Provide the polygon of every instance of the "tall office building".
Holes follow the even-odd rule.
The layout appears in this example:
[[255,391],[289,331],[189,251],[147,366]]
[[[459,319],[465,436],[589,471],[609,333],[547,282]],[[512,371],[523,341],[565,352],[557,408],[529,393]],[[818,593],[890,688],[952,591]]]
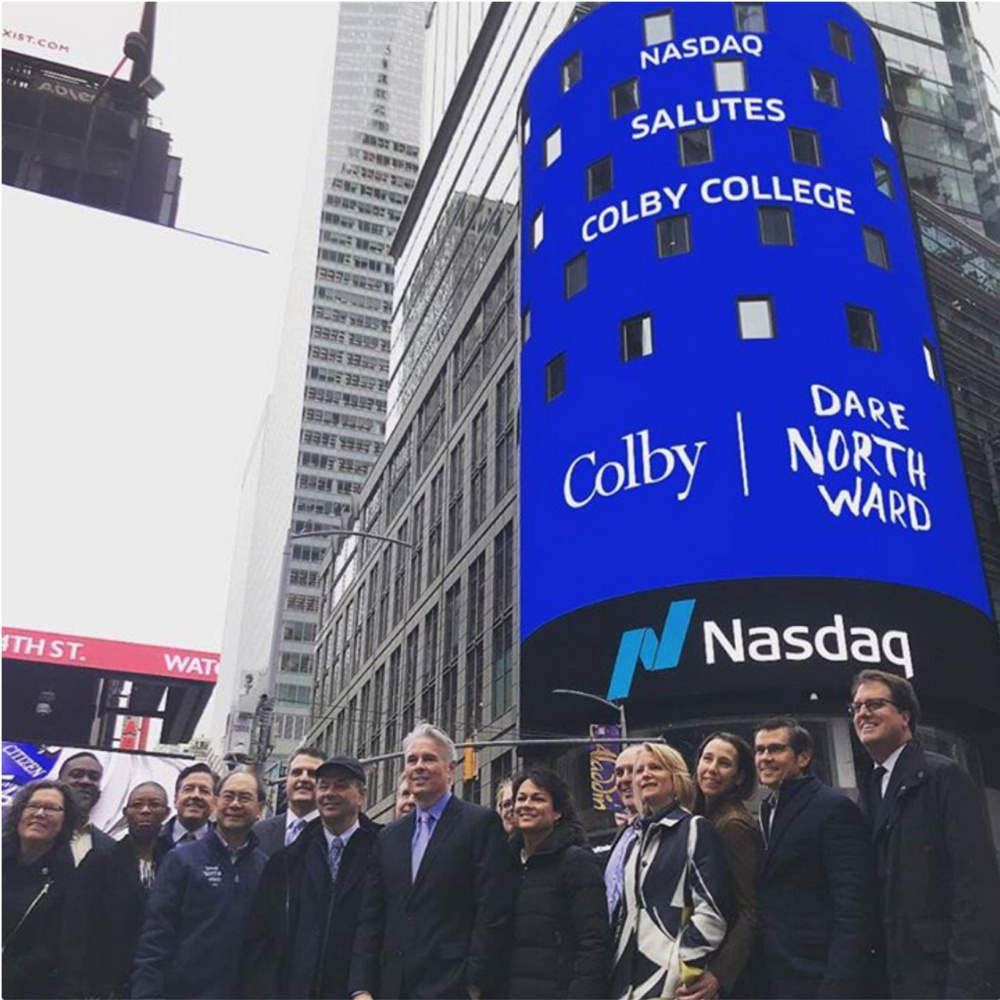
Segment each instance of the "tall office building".
[[[417,177],[418,167],[425,5],[400,3],[343,3],[340,8],[326,149],[323,198],[318,227],[308,338],[294,320],[286,330],[277,380],[247,474],[224,642],[225,666],[235,674],[235,691],[227,725],[226,750],[248,752],[252,717],[273,661],[276,671],[272,742],[279,757],[300,742],[308,728],[318,610],[318,569],[331,540],[295,536],[345,524],[353,499],[384,445],[389,377],[389,332],[394,281],[389,248]],[[278,557],[288,535],[291,557],[284,565]],[[293,471],[288,457],[297,454]]]
[[[594,139],[580,134],[579,122],[591,122],[610,150],[614,144],[605,119],[617,113],[626,118],[638,113],[629,88],[578,107],[562,121],[560,130],[549,111],[535,115],[528,103],[519,121],[518,110],[531,73],[540,62],[546,66],[547,101],[557,101],[560,85],[567,100],[583,101],[597,72],[606,74],[610,84],[627,84],[636,71],[650,126],[657,107],[673,115],[682,97],[665,98],[658,89],[664,79],[693,78],[700,63],[701,75],[683,106],[689,116],[695,97],[707,104],[721,77],[713,78],[710,51],[672,58],[662,66],[639,59],[646,49],[634,24],[626,42],[620,44],[607,9],[593,14],[609,28],[596,44],[579,43],[586,50],[581,64],[554,65],[544,53],[578,19],[605,5],[560,3],[490,4],[464,59],[455,46],[433,45],[428,54],[428,78],[434,78],[447,98],[434,97],[438,112],[425,165],[395,241],[397,291],[393,315],[392,376],[389,412],[389,440],[359,495],[359,523],[365,530],[400,538],[407,547],[368,542],[346,544],[335,559],[328,558],[321,571],[321,617],[316,649],[314,723],[309,738],[329,749],[375,758],[397,750],[399,739],[416,718],[428,718],[451,730],[460,739],[494,740],[458,786],[460,794],[487,801],[500,778],[513,768],[526,740],[583,731],[587,722],[611,722],[597,707],[575,697],[548,698],[550,687],[580,688],[594,695],[605,696],[615,651],[608,661],[598,641],[617,643],[626,625],[601,638],[599,627],[567,637],[574,642],[572,663],[558,665],[576,680],[554,676],[559,650],[522,668],[520,640],[526,599],[520,560],[544,556],[545,573],[554,574],[567,554],[548,548],[544,530],[524,540],[525,505],[537,501],[537,483],[519,485],[519,452],[530,444],[537,455],[539,440],[552,449],[560,440],[527,419],[528,409],[552,391],[556,408],[563,388],[582,376],[580,352],[587,349],[596,312],[628,291],[631,275],[623,273],[616,288],[600,285],[596,262],[589,278],[603,295],[581,296],[565,314],[550,310],[545,321],[528,300],[518,303],[518,271],[535,242],[567,252],[546,272],[548,295],[571,299],[587,281],[588,262],[569,252],[574,221],[577,232],[591,210],[577,203],[584,196],[594,199],[601,226],[613,226],[615,208],[624,233],[638,233],[648,227],[650,246],[657,246],[662,266],[694,259],[697,253],[735,252],[735,235],[713,239],[705,227],[689,234],[682,218],[663,231],[660,245],[653,241],[653,222],[639,217],[638,192],[628,187],[641,164],[624,144],[614,165],[602,163],[607,151],[593,148],[592,173],[567,176],[564,199],[539,218],[519,204],[528,171],[555,164],[554,173],[563,176],[567,163],[579,164],[578,144]],[[860,46],[867,36],[855,17],[842,5],[826,4],[811,27],[817,73],[811,76],[813,92],[788,89],[781,75],[766,77],[768,61],[786,58],[797,66],[802,54],[793,46],[787,47],[790,13],[782,13],[783,5],[757,4],[677,5],[672,26],[678,39],[759,35],[768,60],[751,53],[743,69],[758,86],[762,77],[801,114],[800,134],[773,147],[776,155],[793,157],[797,177],[832,174],[823,152],[843,154],[840,164],[851,160],[850,130],[877,151],[864,165],[885,188],[889,158],[910,178],[921,223],[920,235],[925,251],[937,256],[938,265],[930,267],[930,291],[939,310],[950,305],[953,313],[939,324],[940,351],[949,377],[966,340],[976,339],[964,356],[976,401],[963,412],[954,380],[949,386],[956,398],[955,415],[970,481],[964,428],[984,419],[982,413],[1000,400],[989,357],[993,349],[990,316],[995,315],[994,256],[985,234],[996,221],[996,205],[990,201],[990,115],[974,95],[984,92],[970,74],[972,38],[963,5],[888,4],[864,5],[875,26],[898,47],[887,46],[889,88],[898,110],[855,120],[846,99],[841,107],[834,77],[839,75],[846,86],[860,70],[842,33],[826,30],[823,17],[846,24]],[[680,745],[691,750],[708,728],[723,722],[738,731],[748,728],[753,717],[776,708],[791,708],[809,718],[820,749],[820,768],[829,780],[849,788],[854,784],[850,732],[839,701],[844,683],[816,689],[789,676],[789,696],[780,706],[773,697],[732,696],[734,690],[714,690],[710,715],[687,710],[683,716],[661,700],[652,716],[641,698],[628,703],[641,732],[660,732],[669,723]],[[992,789],[1000,787],[1000,764],[989,750],[975,747],[983,720],[972,705],[962,721],[949,708],[947,699],[930,699],[928,744],[960,759]],[[611,532],[594,532],[581,543],[586,552],[579,577],[592,572],[587,562],[618,572],[619,594],[629,593],[628,573],[650,558],[633,522],[624,517],[619,530],[629,536],[627,544]],[[681,148],[693,161],[681,164],[677,179],[703,178],[742,170],[733,157],[740,146],[726,145],[730,123],[721,121],[708,142]],[[641,323],[622,340],[624,357],[607,361],[609,371],[619,360],[639,373],[649,344],[665,351],[682,332],[657,327],[649,335]],[[521,374],[528,372],[520,344],[540,344],[555,333],[567,341],[565,368],[555,364],[540,382],[535,368],[530,384],[521,385]],[[882,280],[889,258],[879,257],[876,234],[843,246],[844,255],[866,248],[856,276],[860,286]],[[989,494],[990,465],[981,463],[975,475],[985,494],[971,491],[983,551],[990,504],[997,505],[997,493]],[[590,797],[584,747],[559,754],[558,763],[583,799]],[[608,404],[592,394],[591,408],[575,412],[579,424],[595,428],[631,402],[625,395]],[[400,762],[389,758],[380,766],[373,796],[375,813],[388,808]],[[975,559],[964,560],[976,596],[975,633],[983,649],[992,641],[981,584],[975,586]],[[929,335],[920,372],[906,371],[921,395],[931,396],[919,380],[940,376],[933,334]],[[461,5],[436,5],[431,26],[432,38],[458,37],[458,27],[447,24]],[[970,554],[967,507],[959,489],[946,502],[962,525],[963,553]],[[796,225],[781,232],[806,243],[808,228],[818,224],[805,206],[795,206]],[[875,340],[858,335],[852,351],[837,347],[852,364],[867,366]],[[762,223],[761,235],[749,229],[747,263],[757,252],[756,240],[785,242]],[[658,620],[637,619],[627,628],[661,634],[667,607],[661,607]],[[908,267],[914,262],[912,239],[893,202],[893,230],[908,243]],[[817,598],[802,615],[830,613],[817,627],[835,622],[836,607]],[[868,177],[857,174],[857,186],[876,213],[890,202],[870,198]],[[604,489],[613,490],[616,457],[602,454],[599,461],[608,463]],[[641,21],[638,5],[617,5],[621,21]],[[779,302],[776,322],[792,337],[795,313],[783,313]],[[672,286],[680,301],[692,296],[699,285],[682,282]],[[577,578],[551,583],[550,596],[577,586]],[[905,25],[882,8],[914,8]],[[537,696],[529,718],[521,695],[529,686]],[[721,266],[716,259],[719,277],[728,281],[740,261]],[[935,411],[947,436],[949,417],[936,396]],[[953,447],[947,458],[951,485],[958,481]],[[794,657],[783,668],[803,678],[801,662]],[[777,667],[744,666],[748,675],[760,669],[774,680]],[[952,143],[946,148],[933,125],[949,133]],[[901,175],[896,172],[893,198],[904,190]],[[938,110],[922,111],[930,96],[939,101]],[[660,155],[664,186],[673,177]],[[600,649],[603,674],[591,676]],[[949,280],[962,297],[945,298]],[[722,80],[732,82],[735,67],[724,67]],[[968,285],[958,290],[955,272],[963,272]],[[576,250],[591,248],[592,228]],[[653,139],[637,144],[654,157]],[[691,632],[691,648],[701,645],[700,623],[698,636]],[[601,231],[604,247],[618,234]],[[635,280],[641,284],[644,264],[636,264]],[[711,156],[717,147],[714,167],[697,158]],[[743,164],[742,174],[756,173],[759,167]],[[526,232],[517,233],[520,206]],[[923,71],[923,60],[929,60],[935,76]],[[502,742],[521,739],[520,751]],[[642,5],[651,14],[666,13],[652,5]],[[654,147],[670,157],[669,143]],[[706,399],[719,388],[708,381]],[[989,791],[994,808],[1000,800],[996,791]],[[535,463],[529,474],[539,476],[543,470]],[[580,546],[575,546],[572,559],[580,561]],[[579,448],[585,467],[589,449]],[[681,11],[701,11],[684,20]],[[649,447],[669,443],[645,439]],[[638,304],[631,319],[643,318]],[[948,117],[953,107],[962,123]],[[974,371],[984,357],[986,370]],[[660,268],[656,275],[677,274]],[[613,74],[604,64],[614,61]],[[537,587],[530,601],[539,601]],[[527,163],[522,176],[522,151]],[[723,321],[735,319],[735,309]],[[851,86],[862,87],[859,76]],[[961,647],[961,636],[951,637]]]

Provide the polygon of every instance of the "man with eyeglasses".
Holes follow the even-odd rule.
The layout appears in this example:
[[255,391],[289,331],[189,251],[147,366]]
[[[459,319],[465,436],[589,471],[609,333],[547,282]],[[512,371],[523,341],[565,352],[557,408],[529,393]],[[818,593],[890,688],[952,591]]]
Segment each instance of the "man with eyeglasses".
[[864,783],[862,800],[872,824],[882,923],[882,949],[891,997],[994,997],[998,996],[997,960],[1000,953],[1000,878],[982,797],[969,775],[952,760],[925,750],[914,739],[920,716],[920,704],[909,680],[878,670],[864,670],[854,678],[850,710],[856,735],[875,764]]
[[258,847],[252,828],[260,816],[265,797],[264,783],[255,773],[238,771],[225,777],[217,795],[217,826],[201,839],[168,853],[161,865],[149,904],[135,959],[131,996],[137,1000],[241,997],[241,947],[249,913],[267,857]]
[[856,804],[812,775],[813,742],[811,734],[793,718],[774,718],[761,723],[755,735],[755,758],[759,782],[769,793],[762,802],[760,819],[765,848],[758,891],[758,910],[763,966],[770,986],[766,995],[773,998],[849,998],[870,996],[872,947],[875,915],[874,873],[866,823]]
[[80,824],[74,832],[70,844],[74,863],[77,867],[92,850],[105,854],[113,853],[116,842],[112,837],[92,825],[90,816],[101,795],[101,782],[103,778],[103,767],[94,754],[89,752],[81,752],[72,755],[62,762],[59,771],[59,779],[66,782],[72,789],[80,812]]

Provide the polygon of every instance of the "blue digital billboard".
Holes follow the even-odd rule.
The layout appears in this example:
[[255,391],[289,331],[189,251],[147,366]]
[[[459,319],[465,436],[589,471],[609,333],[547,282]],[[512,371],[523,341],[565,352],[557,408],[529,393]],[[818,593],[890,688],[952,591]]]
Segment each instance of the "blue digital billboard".
[[800,686],[814,695],[842,698],[851,672],[877,665],[954,694],[958,649],[968,689],[960,699],[991,710],[1000,704],[995,636],[880,50],[865,21],[845,4],[606,4],[566,31],[541,58],[526,87],[521,109],[522,176],[521,289],[525,341],[521,361],[521,612],[523,720],[541,722],[559,685],[624,699],[654,719],[690,700]]

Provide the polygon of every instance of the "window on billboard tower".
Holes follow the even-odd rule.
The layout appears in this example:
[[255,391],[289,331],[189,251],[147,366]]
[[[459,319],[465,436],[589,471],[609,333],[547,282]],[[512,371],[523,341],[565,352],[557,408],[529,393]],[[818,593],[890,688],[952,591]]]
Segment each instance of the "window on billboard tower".
[[647,16],[644,20],[644,31],[645,43],[646,47],[662,44],[673,40],[674,35],[673,24],[673,10],[669,8]]
[[624,320],[621,325],[622,345],[622,356],[624,361],[630,361],[653,354],[652,325],[652,316],[647,313]]
[[853,346],[868,350],[879,351],[879,343],[875,316],[872,311],[858,307],[848,306],[846,310],[850,341]]
[[925,365],[928,377],[935,382],[939,381],[937,358],[933,348],[926,340],[922,343]]
[[866,258],[868,262],[878,267],[885,269],[889,269],[889,264],[886,240],[883,234],[879,231],[864,225],[862,229]]
[[761,243],[765,245],[792,246],[795,242],[791,209],[772,207],[758,207],[759,234]]
[[532,249],[536,249],[542,242],[544,238],[544,215],[543,211],[539,211],[535,216],[532,223]]
[[568,91],[582,79],[582,55],[579,51],[572,55],[562,64],[561,71],[561,86],[564,93]]
[[818,134],[810,130],[791,127],[789,131],[793,162],[814,166],[822,166]]
[[829,28],[831,43],[834,52],[848,60],[853,60],[853,56],[851,42],[851,37],[848,31],[840,25],[834,22],[829,22]]
[[822,70],[812,69],[811,74],[812,93],[815,101],[834,107],[839,107],[839,98],[836,78],[831,74]]
[[562,395],[565,390],[565,354],[561,353],[547,363],[545,371],[546,381],[546,401],[550,402]]
[[613,177],[612,158],[608,156],[601,159],[590,165],[587,169],[587,200],[592,200],[611,190],[613,185]]
[[717,92],[742,92],[747,90],[747,77],[745,64],[743,60],[715,60],[714,65],[714,74],[715,88]]
[[587,258],[586,253],[582,252],[568,262],[564,269],[564,290],[565,298],[570,299],[587,288]]
[[662,258],[689,253],[691,248],[690,233],[690,221],[688,215],[677,215],[658,220],[656,224],[657,254]]
[[737,300],[738,315],[741,340],[752,340],[773,339],[776,335],[772,300],[768,297],[748,297]]
[[737,31],[744,32],[762,33],[766,31],[765,7],[763,3],[735,3],[734,7],[736,27]]
[[680,132],[678,136],[681,166],[693,166],[712,162],[713,154],[710,128],[698,128]]
[[562,155],[562,145],[561,128],[557,128],[546,137],[545,146],[545,168],[550,166]]
[[612,110],[612,116],[616,119],[639,109],[639,87],[637,78],[632,78],[614,87],[611,92]]
[[894,190],[890,168],[884,163],[874,157],[872,161],[875,184],[878,191],[890,198],[894,198]]

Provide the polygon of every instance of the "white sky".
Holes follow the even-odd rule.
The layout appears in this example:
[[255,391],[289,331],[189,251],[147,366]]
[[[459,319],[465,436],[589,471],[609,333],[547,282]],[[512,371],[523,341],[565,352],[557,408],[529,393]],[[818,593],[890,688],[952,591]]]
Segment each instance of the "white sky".
[[[266,255],[3,187],[3,624],[208,650],[220,650],[242,472],[274,372],[288,274],[312,143],[325,135],[336,3],[160,3],[154,73],[168,88],[153,106],[184,162],[178,226],[272,251]],[[47,14],[66,18],[67,32],[96,32],[115,20],[119,4],[45,4]],[[1000,2],[984,5],[985,42],[995,55],[1000,47]],[[37,4],[6,3],[3,24],[27,27]]]
[[[324,139],[336,17],[336,4],[160,3],[154,73],[168,88],[153,106],[184,162],[178,226],[272,251],[266,254],[3,187],[3,624],[215,651],[220,649],[242,474],[273,377],[291,253],[299,227],[304,178],[314,138]],[[64,4],[69,35],[81,21],[94,32],[115,4]],[[3,25],[29,25],[35,4],[4,4]]]

